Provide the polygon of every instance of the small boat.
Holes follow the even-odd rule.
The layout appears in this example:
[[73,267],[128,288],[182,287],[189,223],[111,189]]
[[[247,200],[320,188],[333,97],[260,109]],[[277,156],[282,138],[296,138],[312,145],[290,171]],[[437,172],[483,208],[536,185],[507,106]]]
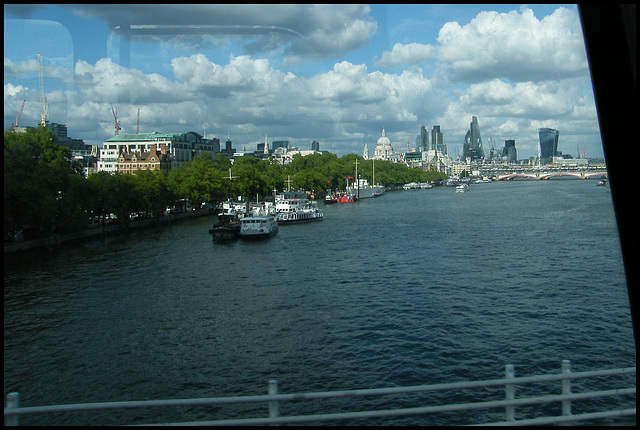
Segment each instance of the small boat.
[[337,198],[329,194],[325,197],[324,202],[326,204],[332,204],[337,203]]
[[468,185],[466,184],[461,184],[457,186],[456,187],[456,193],[460,193],[464,192],[468,190]]
[[601,179],[597,184],[597,186],[607,186],[608,184],[608,183],[607,179]]
[[226,213],[218,215],[218,221],[209,231],[214,241],[218,242],[232,240],[238,238],[241,226],[239,218],[236,213]]
[[249,216],[243,217],[240,221],[241,228],[240,226],[239,236],[244,239],[264,239],[273,236],[277,233],[279,228],[274,216],[270,215],[265,216]]

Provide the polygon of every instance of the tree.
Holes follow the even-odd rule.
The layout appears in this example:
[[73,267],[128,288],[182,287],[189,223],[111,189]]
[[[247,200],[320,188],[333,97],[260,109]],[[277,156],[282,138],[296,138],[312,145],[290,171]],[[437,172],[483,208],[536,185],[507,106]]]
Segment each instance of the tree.
[[164,172],[157,170],[140,170],[134,177],[134,192],[137,197],[139,205],[137,212],[146,212],[151,213],[157,217],[163,214],[166,207],[169,206],[174,199],[169,190],[167,177]]
[[12,131],[4,132],[4,225],[5,231],[15,231],[20,228],[27,227],[37,236],[47,236],[56,232],[58,223],[64,221],[63,231],[76,230],[80,225],[74,227],[73,223],[87,214],[79,198],[82,194],[82,167],[72,159],[70,148],[56,144],[56,135],[40,125],[38,128],[29,128],[23,133]]
[[268,163],[253,157],[243,157],[235,160],[233,175],[239,177],[233,182],[234,193],[244,196],[248,201],[256,196],[265,196],[270,194],[270,185],[266,174]]

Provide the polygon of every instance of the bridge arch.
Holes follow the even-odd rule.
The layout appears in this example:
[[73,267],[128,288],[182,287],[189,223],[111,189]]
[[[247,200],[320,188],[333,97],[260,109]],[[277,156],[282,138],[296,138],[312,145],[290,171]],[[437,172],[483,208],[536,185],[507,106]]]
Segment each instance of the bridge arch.
[[556,172],[517,172],[519,173],[512,172],[498,175],[495,180],[499,181],[508,180],[516,178],[522,178],[540,180],[544,180],[555,177],[574,177],[580,179],[587,179],[595,177],[607,177],[607,172],[605,171],[590,172],[584,171],[560,171]]

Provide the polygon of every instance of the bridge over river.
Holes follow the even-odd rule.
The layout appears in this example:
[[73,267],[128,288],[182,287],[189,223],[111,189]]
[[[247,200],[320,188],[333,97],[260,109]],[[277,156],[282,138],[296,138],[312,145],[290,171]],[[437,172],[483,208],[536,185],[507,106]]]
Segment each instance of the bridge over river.
[[515,178],[522,178],[540,180],[544,180],[555,177],[574,177],[579,179],[602,178],[607,178],[607,170],[601,170],[593,171],[585,170],[574,170],[570,171],[529,171],[509,172],[499,173],[493,179],[498,181],[509,180]]

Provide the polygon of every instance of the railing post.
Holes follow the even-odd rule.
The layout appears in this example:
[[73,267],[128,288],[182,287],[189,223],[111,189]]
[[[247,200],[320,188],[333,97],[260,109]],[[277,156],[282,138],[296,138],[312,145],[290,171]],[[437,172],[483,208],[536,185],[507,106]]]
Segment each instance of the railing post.
[[[568,416],[572,415],[571,408],[571,400],[562,400],[562,416]],[[562,394],[564,395],[571,394],[571,386],[572,382],[571,379],[562,379]],[[562,374],[571,374],[571,360],[562,360]]]
[[[515,384],[505,384],[505,400],[515,400]],[[508,421],[515,421],[515,406],[505,406],[506,420]],[[514,379],[515,377],[514,365],[505,365],[505,379]]]
[[[277,401],[269,401],[269,418],[277,418],[279,415],[279,407]],[[278,384],[277,380],[268,380],[268,395],[278,395]]]
[[[7,398],[6,409],[9,410],[14,409],[18,409],[19,405],[19,392],[12,392],[7,394]],[[18,426],[18,415],[9,415],[5,420],[5,426]]]

